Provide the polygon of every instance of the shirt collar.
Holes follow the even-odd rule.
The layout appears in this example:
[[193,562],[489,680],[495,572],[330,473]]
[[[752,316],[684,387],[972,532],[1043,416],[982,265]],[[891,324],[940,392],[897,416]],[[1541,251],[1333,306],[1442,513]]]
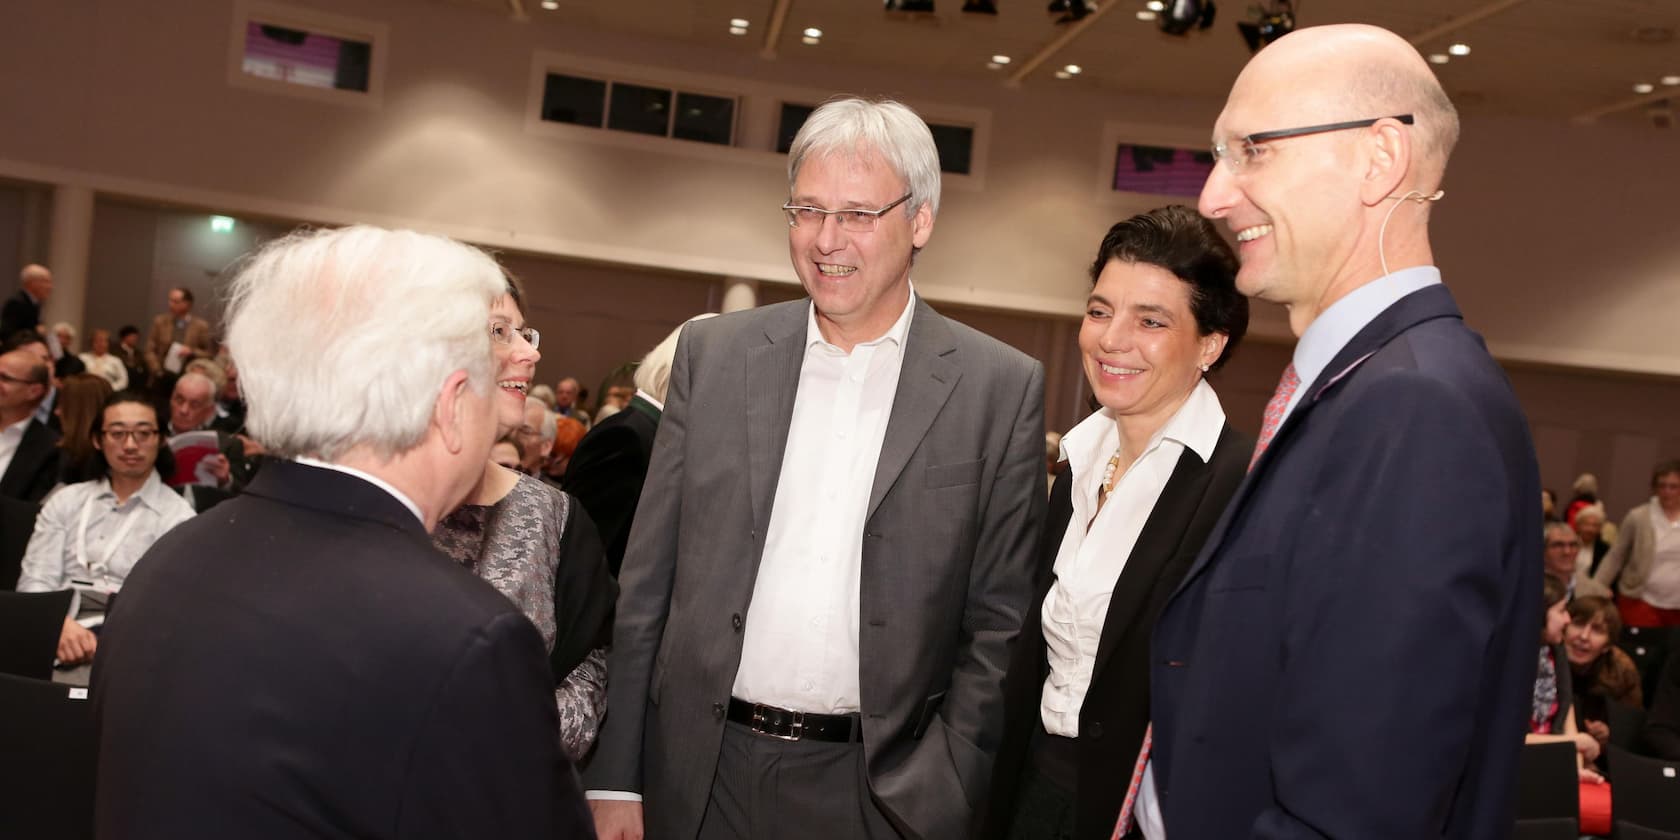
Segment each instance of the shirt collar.
[[[1185,402],[1156,434],[1145,448],[1145,452],[1152,450],[1161,440],[1170,439],[1194,451],[1204,463],[1209,462],[1225,423],[1225,414],[1215,392],[1205,379],[1199,381]],[[1108,458],[1118,444],[1118,432],[1113,411],[1104,407],[1081,421],[1062,438],[1060,459],[1070,461],[1077,475],[1091,472],[1096,464]]]
[[1293,355],[1293,365],[1301,383],[1311,385],[1341,350],[1362,330],[1385,310],[1404,297],[1423,288],[1441,283],[1440,271],[1435,266],[1419,266],[1400,270],[1379,278],[1356,289],[1333,304],[1309,325],[1300,338]]
[[[888,341],[899,347],[904,345],[917,298],[912,284],[906,305],[900,316],[884,335],[871,341],[860,342],[855,346],[877,346]],[[808,305],[807,350],[818,344],[834,347],[823,339],[815,317],[814,301]]]
[[14,434],[19,437],[25,432],[29,423],[35,419],[34,413],[20,420],[1,429],[0,434]]
[[[139,490],[130,497],[129,501],[137,500],[154,511],[160,513],[164,511],[162,496],[171,496],[176,495],[163,482],[157,470],[153,469]],[[92,498],[96,499],[110,498],[114,503],[115,495],[108,476],[99,480],[99,486]]]
[[664,407],[662,401],[658,400],[650,393],[644,390],[638,389],[634,395],[640,398],[663,413]]
[[406,507],[424,527],[425,519],[418,505],[410,498],[388,482],[368,472],[349,466],[324,461],[304,456],[299,456],[294,459],[299,464],[335,471],[361,479],[387,492]]

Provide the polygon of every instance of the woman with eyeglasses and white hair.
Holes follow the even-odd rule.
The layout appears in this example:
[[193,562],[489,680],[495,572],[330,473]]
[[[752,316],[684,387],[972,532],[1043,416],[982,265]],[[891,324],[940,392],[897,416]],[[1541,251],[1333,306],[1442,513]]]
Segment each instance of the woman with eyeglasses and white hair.
[[[578,500],[531,475],[524,474],[487,460],[480,480],[458,508],[444,517],[432,535],[435,546],[512,599],[537,627],[550,654],[563,751],[576,763],[590,751],[605,713],[606,651],[617,588],[607,567],[598,531]],[[522,309],[524,296],[521,286],[510,275],[505,294],[493,301],[489,328],[495,361],[496,438],[500,441],[523,424],[539,351],[540,333],[525,325]]]

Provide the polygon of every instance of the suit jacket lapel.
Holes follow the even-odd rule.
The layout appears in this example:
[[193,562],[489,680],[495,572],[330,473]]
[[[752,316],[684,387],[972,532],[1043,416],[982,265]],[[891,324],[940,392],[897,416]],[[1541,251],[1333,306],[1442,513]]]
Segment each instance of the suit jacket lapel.
[[764,342],[749,348],[746,357],[744,394],[747,408],[748,467],[755,527],[761,535],[767,531],[791,421],[806,344],[807,307],[790,306],[785,308],[787,315],[766,325]]
[[918,298],[904,347],[900,375],[877,466],[866,516],[872,516],[901,473],[961,378],[961,371],[951,357],[957,348],[947,321]]

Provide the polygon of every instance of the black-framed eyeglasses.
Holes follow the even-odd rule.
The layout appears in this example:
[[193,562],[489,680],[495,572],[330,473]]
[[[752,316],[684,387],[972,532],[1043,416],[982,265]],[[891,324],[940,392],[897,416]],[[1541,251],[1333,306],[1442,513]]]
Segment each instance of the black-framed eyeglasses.
[[1414,114],[1398,115],[1260,132],[1236,138],[1240,154],[1231,154],[1231,143],[1215,143],[1211,149],[1215,160],[1223,162],[1234,173],[1261,156],[1263,144],[1281,139],[1369,127],[1384,119],[1394,119],[1405,125],[1415,124]]
[[490,335],[493,341],[499,344],[511,344],[515,335],[519,335],[530,345],[533,350],[538,349],[540,342],[540,332],[536,329],[531,327],[515,328],[509,323],[497,321],[490,324]]
[[131,438],[137,445],[143,446],[152,442],[158,435],[158,429],[150,427],[141,427],[132,429],[116,428],[103,430],[102,434],[105,440],[110,443],[120,445]]
[[811,206],[786,203],[782,207],[787,216],[790,227],[797,228],[804,224],[819,228],[825,216],[834,216],[843,230],[854,233],[868,233],[874,231],[880,217],[886,213],[909,200],[913,194],[908,192],[898,199],[877,210],[862,210],[856,209],[830,210]]

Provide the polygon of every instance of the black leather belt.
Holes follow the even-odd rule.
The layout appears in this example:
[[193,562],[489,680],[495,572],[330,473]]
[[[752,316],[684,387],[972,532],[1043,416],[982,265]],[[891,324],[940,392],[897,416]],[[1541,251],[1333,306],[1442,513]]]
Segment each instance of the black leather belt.
[[845,743],[862,741],[860,714],[824,714],[800,712],[750,702],[732,697],[729,704],[727,720],[747,726],[755,733],[784,740],[814,740]]

